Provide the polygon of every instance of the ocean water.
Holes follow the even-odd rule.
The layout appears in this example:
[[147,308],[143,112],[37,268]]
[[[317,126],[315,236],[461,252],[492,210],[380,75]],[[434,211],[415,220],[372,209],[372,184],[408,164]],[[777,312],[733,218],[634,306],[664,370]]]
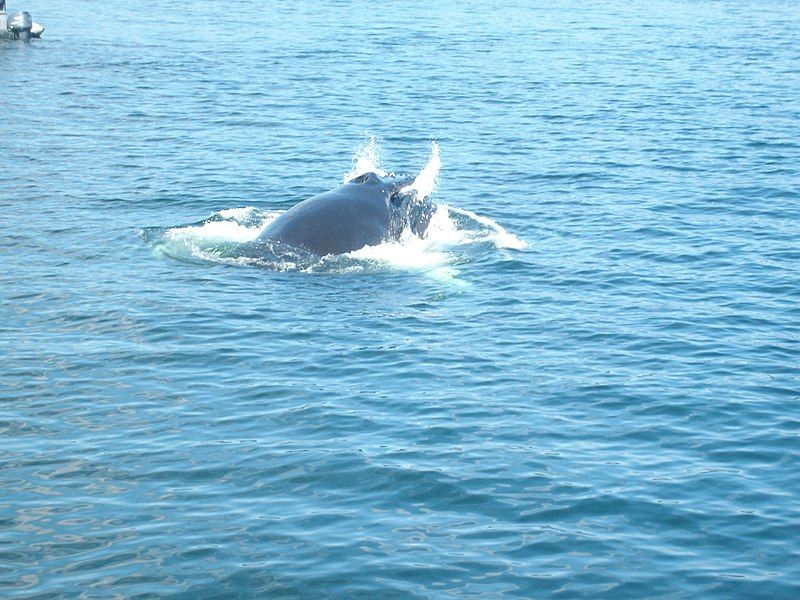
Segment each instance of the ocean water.
[[[542,597],[797,598],[800,594],[800,10],[795,2],[500,3],[440,2],[64,2],[14,0],[47,27],[43,39],[28,44],[1,42],[3,132],[0,143],[0,586],[1,598],[519,598]],[[287,208],[365,168],[411,174],[438,207],[431,234],[308,264],[243,261],[236,249]]]

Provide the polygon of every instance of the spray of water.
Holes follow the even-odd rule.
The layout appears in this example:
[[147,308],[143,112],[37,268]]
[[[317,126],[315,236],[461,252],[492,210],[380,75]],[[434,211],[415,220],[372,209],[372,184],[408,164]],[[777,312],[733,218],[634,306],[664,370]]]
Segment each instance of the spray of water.
[[[346,183],[358,176],[368,172],[373,172],[385,177],[387,173],[381,166],[381,154],[379,144],[374,136],[369,136],[358,148],[355,153],[350,171],[344,175],[342,182]],[[437,179],[441,168],[440,147],[435,140],[431,144],[431,154],[426,164],[411,184],[400,190],[405,193],[415,192],[418,198],[423,199],[429,197],[435,189]]]
[[434,140],[431,144],[431,155],[426,165],[416,177],[413,182],[401,190],[401,192],[415,192],[418,198],[426,198],[432,194],[435,189],[438,176],[441,169],[441,163],[439,145]]
[[380,152],[380,146],[374,136],[368,136],[366,140],[358,147],[353,158],[350,171],[344,175],[342,182],[346,183],[364,173],[373,172],[381,176],[386,176],[387,174],[380,166],[381,159]]

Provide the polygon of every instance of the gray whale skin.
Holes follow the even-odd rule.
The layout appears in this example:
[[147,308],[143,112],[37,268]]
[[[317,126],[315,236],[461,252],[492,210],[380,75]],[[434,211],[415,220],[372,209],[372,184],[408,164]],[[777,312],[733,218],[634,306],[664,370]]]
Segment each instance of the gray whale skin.
[[410,228],[413,233],[422,237],[433,213],[433,205],[428,201],[418,199],[415,192],[401,192],[402,188],[412,182],[414,178],[383,177],[370,171],[329,191],[312,197],[299,203],[272,221],[256,240],[256,245],[280,246],[310,252],[318,256],[342,254],[387,241],[397,240],[404,228]]

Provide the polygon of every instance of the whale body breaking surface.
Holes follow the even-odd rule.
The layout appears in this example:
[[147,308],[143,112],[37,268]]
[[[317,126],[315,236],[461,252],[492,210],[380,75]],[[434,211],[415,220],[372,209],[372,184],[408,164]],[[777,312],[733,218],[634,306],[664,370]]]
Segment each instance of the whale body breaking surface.
[[400,177],[381,169],[377,144],[373,137],[357,151],[352,168],[335,188],[302,201],[287,210],[246,206],[220,210],[202,221],[169,227],[147,227],[139,233],[157,254],[186,262],[251,266],[270,270],[339,273],[395,269],[427,272],[438,279],[452,281],[459,271],[450,265],[471,261],[484,251],[495,249],[522,249],[527,245],[490,218],[432,200],[441,166],[438,143],[432,142],[429,160],[416,176]]
[[401,178],[391,175],[382,176],[375,172],[367,172],[333,189],[300,202],[270,223],[252,244],[252,251],[256,253],[263,247],[274,253],[276,244],[321,256],[344,254],[385,242],[399,240],[402,233],[407,230],[422,238],[436,208],[426,197],[420,198],[411,185],[415,178]]

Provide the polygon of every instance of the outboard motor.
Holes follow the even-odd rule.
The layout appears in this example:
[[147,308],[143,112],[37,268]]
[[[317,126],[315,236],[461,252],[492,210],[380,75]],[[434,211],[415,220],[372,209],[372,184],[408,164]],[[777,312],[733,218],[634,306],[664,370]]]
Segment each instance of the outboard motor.
[[31,31],[33,24],[32,16],[27,12],[19,12],[9,16],[7,26],[12,38],[27,41],[30,39]]

